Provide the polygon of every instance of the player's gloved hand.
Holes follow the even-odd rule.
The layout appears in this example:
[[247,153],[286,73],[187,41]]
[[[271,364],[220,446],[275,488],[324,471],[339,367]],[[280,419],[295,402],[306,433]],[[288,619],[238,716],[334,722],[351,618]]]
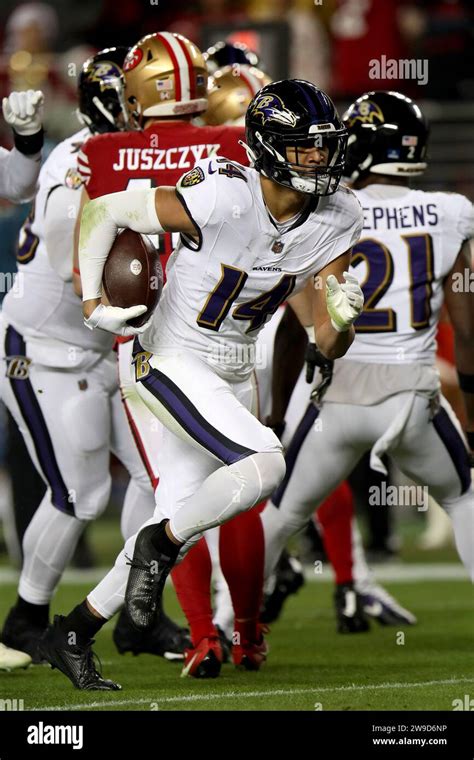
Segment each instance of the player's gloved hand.
[[30,136],[37,133],[42,129],[43,115],[43,107],[44,97],[41,91],[29,90],[25,92],[13,92],[7,97],[3,98],[2,104],[5,121],[9,124],[18,135],[25,136]]
[[146,312],[147,307],[142,305],[125,308],[106,306],[100,303],[94,310],[88,318],[84,318],[84,324],[91,330],[97,328],[110,332],[117,335],[126,336],[137,335],[143,333],[149,325],[149,321],[140,327],[134,327],[127,324],[127,320],[132,319],[141,315]]
[[343,332],[347,331],[360,314],[362,310],[364,302],[364,297],[358,281],[356,277],[348,272],[343,273],[345,283],[341,284],[334,275],[329,275],[326,282],[326,297],[327,309],[331,319],[332,326],[339,332]]

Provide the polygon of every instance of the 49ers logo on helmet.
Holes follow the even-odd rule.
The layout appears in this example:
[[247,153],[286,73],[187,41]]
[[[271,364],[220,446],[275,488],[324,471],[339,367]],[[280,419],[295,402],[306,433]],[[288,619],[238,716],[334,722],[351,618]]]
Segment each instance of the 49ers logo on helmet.
[[124,62],[123,69],[125,72],[133,69],[140,63],[143,58],[143,52],[140,48],[136,47],[130,50],[126,57]]

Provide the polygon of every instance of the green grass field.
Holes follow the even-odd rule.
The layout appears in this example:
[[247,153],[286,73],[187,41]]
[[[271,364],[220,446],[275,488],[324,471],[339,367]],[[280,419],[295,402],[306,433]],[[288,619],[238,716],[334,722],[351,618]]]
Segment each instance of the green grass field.
[[[45,665],[11,673],[0,673],[0,698],[23,699],[25,710],[47,708],[56,709],[179,710],[294,710],[298,711],[333,710],[452,710],[452,701],[474,693],[472,586],[463,580],[413,582],[386,584],[387,588],[418,616],[418,626],[403,629],[379,627],[375,622],[370,633],[351,636],[336,635],[332,603],[332,584],[327,582],[309,583],[289,601],[281,620],[274,625],[268,639],[271,651],[266,667],[258,673],[238,672],[230,664],[223,667],[220,678],[208,681],[180,678],[180,666],[151,656],[119,656],[111,640],[112,622],[99,635],[95,648],[102,661],[104,674],[120,682],[124,690],[118,693],[85,693],[76,691],[65,677]],[[90,591],[90,585],[62,585],[54,599],[53,611],[67,612]],[[16,589],[12,583],[0,586],[0,616],[2,620],[15,597]],[[178,620],[182,620],[172,589],[166,589],[166,609]],[[399,633],[405,632],[404,643]]]

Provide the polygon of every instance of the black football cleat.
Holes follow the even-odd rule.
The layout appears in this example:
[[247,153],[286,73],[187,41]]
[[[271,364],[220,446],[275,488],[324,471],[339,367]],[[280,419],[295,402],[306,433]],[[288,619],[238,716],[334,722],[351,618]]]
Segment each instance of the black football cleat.
[[32,659],[32,664],[41,664],[42,660],[38,650],[38,643],[48,627],[44,626],[33,625],[32,622],[18,612],[16,607],[12,607],[5,621],[3,629],[0,638],[1,642],[10,648],[27,653]]
[[[141,631],[150,630],[154,623],[156,614],[160,604],[165,582],[175,562],[181,546],[176,545],[170,546],[171,542],[165,534],[165,527],[168,521],[166,519],[157,524],[149,525],[140,530],[136,539],[133,557],[128,563],[131,567],[125,594],[125,609],[132,623]],[[165,551],[160,550],[160,544],[167,547]]]
[[52,668],[58,669],[71,681],[75,688],[82,690],[107,691],[116,691],[121,690],[121,686],[111,680],[104,679],[95,667],[94,658],[92,647],[94,640],[90,640],[85,644],[70,645],[68,641],[68,634],[63,629],[62,624],[65,619],[62,615],[55,615],[53,624],[47,630],[39,644],[38,649],[42,658],[51,664]]
[[149,631],[139,631],[131,623],[126,612],[122,609],[113,633],[113,640],[120,655],[131,651],[135,656],[144,653],[160,656],[170,661],[183,661],[185,656],[185,650],[192,647],[189,630],[178,625],[161,610],[156,614],[154,623]]
[[361,597],[355,590],[351,582],[346,584],[337,584],[334,596],[337,624],[337,632],[345,634],[348,633],[359,633],[369,631],[370,627],[368,620],[364,612]]
[[290,555],[285,550],[282,554],[275,570],[273,588],[269,593],[265,593],[260,618],[260,622],[265,624],[274,622],[279,618],[286,599],[291,595],[296,593],[304,584],[304,577],[302,565],[297,558]]

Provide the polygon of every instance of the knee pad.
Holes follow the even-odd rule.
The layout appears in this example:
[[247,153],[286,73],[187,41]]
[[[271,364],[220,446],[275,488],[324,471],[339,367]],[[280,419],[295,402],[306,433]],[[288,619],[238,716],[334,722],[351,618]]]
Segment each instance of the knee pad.
[[284,457],[281,452],[264,452],[251,455],[248,459],[252,462],[257,472],[259,481],[260,491],[257,501],[267,498],[278,486],[284,478],[286,470],[286,465]]
[[92,483],[81,483],[75,493],[73,488],[69,489],[71,494],[77,493],[74,501],[74,516],[81,520],[90,521],[98,518],[104,511],[108,504],[111,486],[111,478],[108,472],[102,476],[100,482]]

